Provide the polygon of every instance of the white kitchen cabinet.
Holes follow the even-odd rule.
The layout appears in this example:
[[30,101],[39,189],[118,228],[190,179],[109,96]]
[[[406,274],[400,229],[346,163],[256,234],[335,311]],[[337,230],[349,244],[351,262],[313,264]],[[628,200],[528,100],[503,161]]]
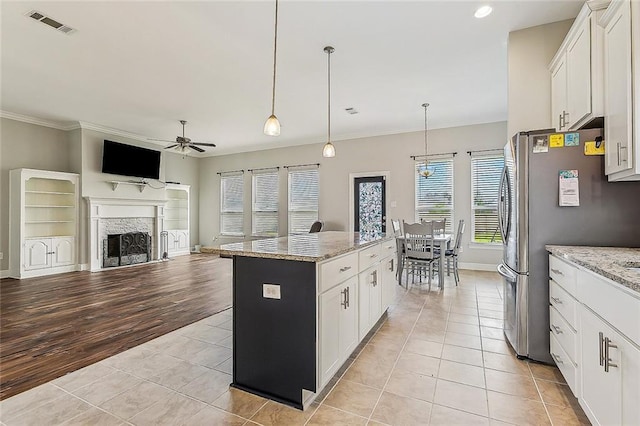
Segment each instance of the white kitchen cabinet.
[[380,277],[380,270],[378,264],[362,272],[358,275],[359,325],[359,341],[362,341],[381,316],[381,303],[382,289]]
[[78,269],[77,254],[79,179],[78,174],[28,169],[18,169],[10,171],[9,224],[9,254],[10,276],[17,279],[73,271]]
[[398,284],[396,279],[397,261],[395,253],[393,255],[383,259],[380,266],[381,270],[381,286],[382,284],[381,293],[381,310],[382,312],[386,311],[393,302],[395,297],[396,288]]
[[166,188],[166,193],[167,201],[164,208],[163,229],[168,232],[168,244],[167,251],[170,257],[172,256],[190,253],[190,244],[189,221],[190,185],[168,184]]
[[581,10],[550,65],[551,78],[552,120],[552,126],[558,131],[566,131],[580,129],[595,118],[604,116],[603,91],[603,31],[597,22],[598,17],[602,14],[609,1],[587,1]]
[[640,111],[638,104],[640,90],[637,86],[640,81],[640,72],[634,62],[640,59],[640,46],[636,46],[640,39],[640,4],[626,0],[614,0],[600,22],[604,27],[604,69],[605,117],[605,173],[611,181],[640,180],[640,157],[638,151],[638,128],[640,121],[637,117],[634,122],[634,112]]

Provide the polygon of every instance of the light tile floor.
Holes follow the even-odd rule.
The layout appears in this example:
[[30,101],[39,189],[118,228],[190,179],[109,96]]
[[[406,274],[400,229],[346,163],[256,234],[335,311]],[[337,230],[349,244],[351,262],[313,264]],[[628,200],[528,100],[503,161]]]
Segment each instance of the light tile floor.
[[558,425],[589,424],[557,368],[517,360],[504,340],[501,329],[502,307],[502,284],[496,273],[461,271],[461,284],[456,288],[447,278],[445,290],[428,292],[413,286],[407,293],[399,286],[396,301],[371,339],[356,351],[311,407],[304,412],[228,387],[231,380],[231,310],[223,312],[21,394],[0,402],[0,420],[3,425],[149,425],[153,424],[198,425],[352,425],[410,425],[553,424]]

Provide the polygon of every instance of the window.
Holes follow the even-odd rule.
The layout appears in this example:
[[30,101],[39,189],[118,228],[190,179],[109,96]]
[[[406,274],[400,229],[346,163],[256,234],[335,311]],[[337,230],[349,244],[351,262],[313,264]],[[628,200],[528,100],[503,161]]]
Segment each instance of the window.
[[429,160],[429,167],[434,168],[434,174],[428,178],[425,178],[418,173],[420,167],[424,166],[424,162],[416,162],[414,173],[415,177],[415,192],[416,196],[415,203],[416,213],[415,218],[417,222],[421,220],[441,220],[446,217],[446,232],[450,233],[453,232],[453,214],[454,210],[453,201],[453,158],[447,158],[443,159]]
[[311,226],[318,218],[319,176],[318,169],[312,169],[289,171],[288,178],[288,227],[289,233],[308,233]]
[[255,236],[278,236],[278,169],[270,169],[263,171],[255,171],[253,175],[252,196],[252,202],[253,208],[252,213],[252,234]]
[[499,229],[497,209],[497,205],[500,179],[504,165],[504,159],[502,155],[495,156],[480,156],[471,158],[472,190],[472,241],[476,243],[501,243],[502,239]]
[[236,173],[238,174],[221,175],[221,187],[220,232],[223,235],[231,235],[240,236],[244,235],[243,224],[243,189],[244,177],[242,173]]

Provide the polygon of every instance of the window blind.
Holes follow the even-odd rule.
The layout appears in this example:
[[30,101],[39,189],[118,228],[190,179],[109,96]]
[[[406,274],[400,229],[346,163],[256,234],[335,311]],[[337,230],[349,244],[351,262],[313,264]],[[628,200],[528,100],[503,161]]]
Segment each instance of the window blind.
[[240,236],[244,235],[243,224],[243,196],[244,176],[241,174],[235,174],[233,175],[225,175],[221,176],[221,190],[220,229],[221,235],[229,235]]
[[498,221],[497,206],[499,186],[501,175],[504,165],[504,159],[502,155],[494,156],[471,157],[472,188],[472,208],[473,212],[472,227],[472,241],[478,243],[501,243],[502,241]]
[[288,178],[288,230],[290,234],[303,233],[308,233],[311,226],[314,222],[318,220],[319,192],[319,172],[317,168],[316,169],[296,170],[289,171]]
[[253,177],[252,200],[252,234],[255,236],[278,236],[278,169],[268,171],[254,172]]
[[434,220],[441,220],[446,217],[446,232],[450,233],[453,232],[454,207],[453,200],[453,158],[429,160],[429,167],[434,168],[434,174],[428,178],[425,178],[417,172],[424,166],[424,161],[416,162],[414,171],[415,181],[415,218],[416,222],[423,220],[427,221]]

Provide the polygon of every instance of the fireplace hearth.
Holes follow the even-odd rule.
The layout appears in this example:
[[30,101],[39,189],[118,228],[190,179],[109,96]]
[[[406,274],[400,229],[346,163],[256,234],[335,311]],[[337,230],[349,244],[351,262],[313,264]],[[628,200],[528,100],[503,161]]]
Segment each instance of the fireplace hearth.
[[109,234],[103,242],[103,267],[112,267],[130,265],[149,262],[151,259],[151,236],[146,232],[131,232],[120,234]]

